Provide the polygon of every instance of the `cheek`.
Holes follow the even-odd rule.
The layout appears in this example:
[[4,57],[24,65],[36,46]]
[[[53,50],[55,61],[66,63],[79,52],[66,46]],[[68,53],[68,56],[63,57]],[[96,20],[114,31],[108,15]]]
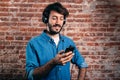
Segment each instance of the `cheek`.
[[51,20],[49,20],[49,23],[52,25],[56,24],[55,23],[55,21]]
[[61,21],[61,25],[63,25],[64,21]]

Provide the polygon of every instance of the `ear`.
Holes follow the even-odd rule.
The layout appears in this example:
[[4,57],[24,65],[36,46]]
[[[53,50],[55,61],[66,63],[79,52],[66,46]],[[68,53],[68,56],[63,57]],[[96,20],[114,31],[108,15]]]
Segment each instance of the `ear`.
[[48,23],[48,18],[43,15],[42,18],[42,20],[45,24]]

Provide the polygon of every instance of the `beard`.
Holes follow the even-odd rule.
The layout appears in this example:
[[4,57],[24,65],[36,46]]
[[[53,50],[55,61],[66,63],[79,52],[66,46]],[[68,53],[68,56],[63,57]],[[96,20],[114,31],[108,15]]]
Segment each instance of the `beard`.
[[[49,34],[53,35],[58,34],[59,34],[62,28],[63,27],[62,26],[58,24],[52,25],[49,23],[48,24],[48,30]],[[52,29],[54,27],[60,27],[61,29],[58,31],[56,31]]]

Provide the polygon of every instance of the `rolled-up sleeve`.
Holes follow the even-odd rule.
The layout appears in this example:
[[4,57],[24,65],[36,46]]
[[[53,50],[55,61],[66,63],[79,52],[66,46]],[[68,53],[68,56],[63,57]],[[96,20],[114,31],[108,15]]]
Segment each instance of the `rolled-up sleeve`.
[[[76,47],[75,47],[74,52],[73,50],[74,55],[72,59],[72,63],[76,64],[79,68],[87,68],[88,66],[84,58],[81,54]],[[75,46],[75,42],[74,44],[73,42],[73,46]]]

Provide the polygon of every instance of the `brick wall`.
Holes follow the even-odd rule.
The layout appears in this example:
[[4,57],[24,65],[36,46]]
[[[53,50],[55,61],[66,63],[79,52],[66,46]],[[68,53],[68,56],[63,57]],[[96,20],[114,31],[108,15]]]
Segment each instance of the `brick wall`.
[[[23,76],[25,72],[25,50],[26,44],[29,40],[32,37],[40,34],[45,27],[45,26],[41,21],[41,14],[45,6],[52,2],[59,1],[64,4],[66,8],[68,8],[70,15],[69,17],[62,33],[63,34],[68,36],[74,40],[78,48],[81,53],[85,58],[89,66],[86,77],[86,80],[120,80],[120,0],[0,0],[0,80],[23,80]],[[74,66],[72,72],[72,80],[76,80],[76,78],[78,70],[76,66]]]

